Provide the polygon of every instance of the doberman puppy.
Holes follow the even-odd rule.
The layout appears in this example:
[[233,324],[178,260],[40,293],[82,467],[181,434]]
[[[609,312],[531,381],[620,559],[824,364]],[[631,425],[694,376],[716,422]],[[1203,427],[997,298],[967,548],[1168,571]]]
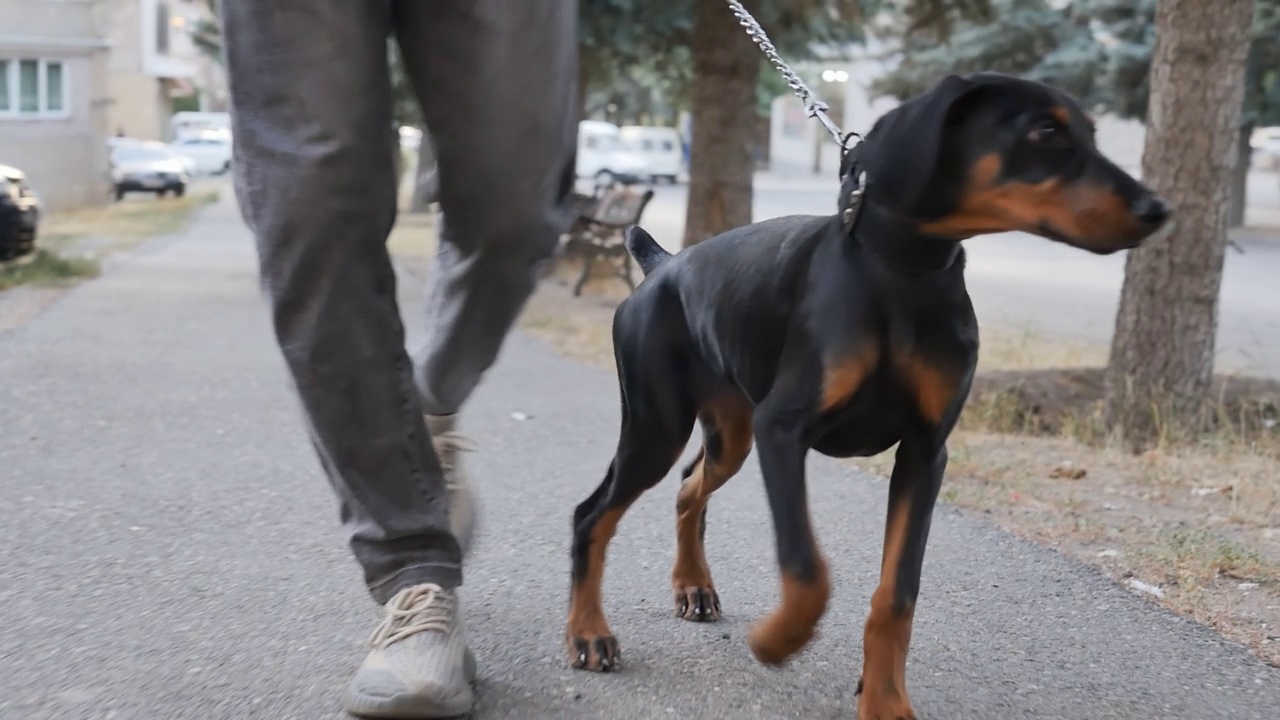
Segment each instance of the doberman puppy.
[[677,616],[694,621],[718,620],[721,607],[703,550],[708,497],[739,470],[755,443],[774,524],[781,579],[781,604],[751,630],[747,644],[760,662],[778,666],[807,644],[825,610],[830,590],[827,566],[811,528],[806,499],[805,458],[809,449],[834,457],[871,456],[898,444],[891,475],[881,574],[865,626],[858,708],[862,720],[914,718],[903,678],[928,531],[947,460],[946,442],[967,399],[978,356],[978,326],[964,280],[961,240],[981,234],[1019,230],[1104,255],[1136,246],[1164,224],[1171,212],[1164,201],[1098,152],[1092,122],[1072,98],[1047,85],[993,73],[951,76],[885,115],[843,161],[840,212],[827,217],[790,216],[736,228],[671,256],[640,228],[630,228],[626,243],[647,277],[614,314],[613,334],[622,405],[621,438],[604,480],[574,512],[571,598],[565,637],[573,666],[594,670],[617,669],[620,650],[601,608],[605,550],[627,508],[676,464],[697,419],[703,430],[703,447],[684,474],[676,505],[676,556],[672,576]]

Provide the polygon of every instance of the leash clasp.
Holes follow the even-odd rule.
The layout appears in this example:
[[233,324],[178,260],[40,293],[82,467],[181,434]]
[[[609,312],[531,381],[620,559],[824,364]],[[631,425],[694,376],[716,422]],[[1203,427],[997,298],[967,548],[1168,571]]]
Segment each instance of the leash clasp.
[[[840,141],[841,156],[842,158],[850,152],[854,148],[861,144],[864,140],[862,135],[853,131],[846,132]],[[853,145],[849,145],[850,139],[855,139],[858,141]]]

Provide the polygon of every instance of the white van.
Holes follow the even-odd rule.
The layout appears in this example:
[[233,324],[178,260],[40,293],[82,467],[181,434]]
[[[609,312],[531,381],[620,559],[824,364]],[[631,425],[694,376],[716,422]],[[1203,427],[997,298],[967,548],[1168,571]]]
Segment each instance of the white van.
[[1253,131],[1250,141],[1253,161],[1257,163],[1259,169],[1280,169],[1280,126],[1274,127],[1257,128]]
[[626,183],[637,183],[647,180],[649,174],[644,158],[626,148],[621,140],[619,128],[611,123],[594,120],[582,120],[579,125],[576,172],[579,178],[592,178],[603,184],[616,180]]
[[629,150],[638,154],[644,159],[649,177],[654,181],[663,180],[675,184],[684,166],[684,156],[682,138],[675,128],[668,127],[631,125],[620,128],[620,136],[624,144]]
[[231,122],[229,112],[220,112],[181,111],[173,114],[170,119],[170,139],[174,140],[182,138],[193,133],[215,133],[224,134],[229,140]]

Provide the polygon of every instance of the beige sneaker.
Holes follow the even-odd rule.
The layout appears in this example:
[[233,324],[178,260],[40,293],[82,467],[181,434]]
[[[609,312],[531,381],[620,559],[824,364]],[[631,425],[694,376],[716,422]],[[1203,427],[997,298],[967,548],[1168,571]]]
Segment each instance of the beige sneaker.
[[373,648],[349,685],[342,698],[343,709],[354,715],[369,718],[449,718],[469,712],[474,702],[475,659],[467,647],[457,592],[432,584],[422,584],[403,589],[386,604],[386,616],[369,640]]
[[451,528],[465,558],[469,552],[477,523],[478,507],[462,464],[460,453],[474,450],[473,443],[455,430],[456,415],[440,416],[427,415],[425,419],[444,473],[449,503]]

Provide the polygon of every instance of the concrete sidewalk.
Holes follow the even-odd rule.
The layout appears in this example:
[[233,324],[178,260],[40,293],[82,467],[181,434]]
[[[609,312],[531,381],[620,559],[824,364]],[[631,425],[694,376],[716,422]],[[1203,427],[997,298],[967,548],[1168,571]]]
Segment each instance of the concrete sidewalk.
[[[308,443],[259,297],[250,240],[230,205],[210,207],[189,234],[150,245],[114,264],[103,278],[72,291],[34,320],[0,335],[0,494],[7,514],[0,528],[0,718],[19,720],[338,719],[337,693],[363,655],[363,642],[378,617],[338,532],[336,508]],[[482,447],[471,463],[483,497],[486,524],[467,574],[464,605],[481,666],[479,718],[848,718],[854,716],[862,623],[877,573],[886,485],[819,457],[810,462],[815,527],[832,565],[835,595],[819,639],[785,671],[755,665],[744,644],[745,631],[775,602],[776,577],[771,526],[755,461],[711,503],[707,547],[727,617],[715,626],[675,620],[668,585],[673,549],[674,479],[647,494],[629,513],[611,550],[605,604],[626,653],[623,673],[595,676],[567,669],[561,640],[568,582],[567,549],[572,509],[597,483],[613,452],[619,403],[612,374],[574,365],[518,334],[469,410],[467,428]],[[920,717],[935,720],[1194,718],[1275,719],[1280,705],[1280,674],[1206,629],[1178,619],[1049,550],[1029,545],[945,507],[936,514],[908,678]],[[405,314],[412,326],[421,309],[415,301]]]

